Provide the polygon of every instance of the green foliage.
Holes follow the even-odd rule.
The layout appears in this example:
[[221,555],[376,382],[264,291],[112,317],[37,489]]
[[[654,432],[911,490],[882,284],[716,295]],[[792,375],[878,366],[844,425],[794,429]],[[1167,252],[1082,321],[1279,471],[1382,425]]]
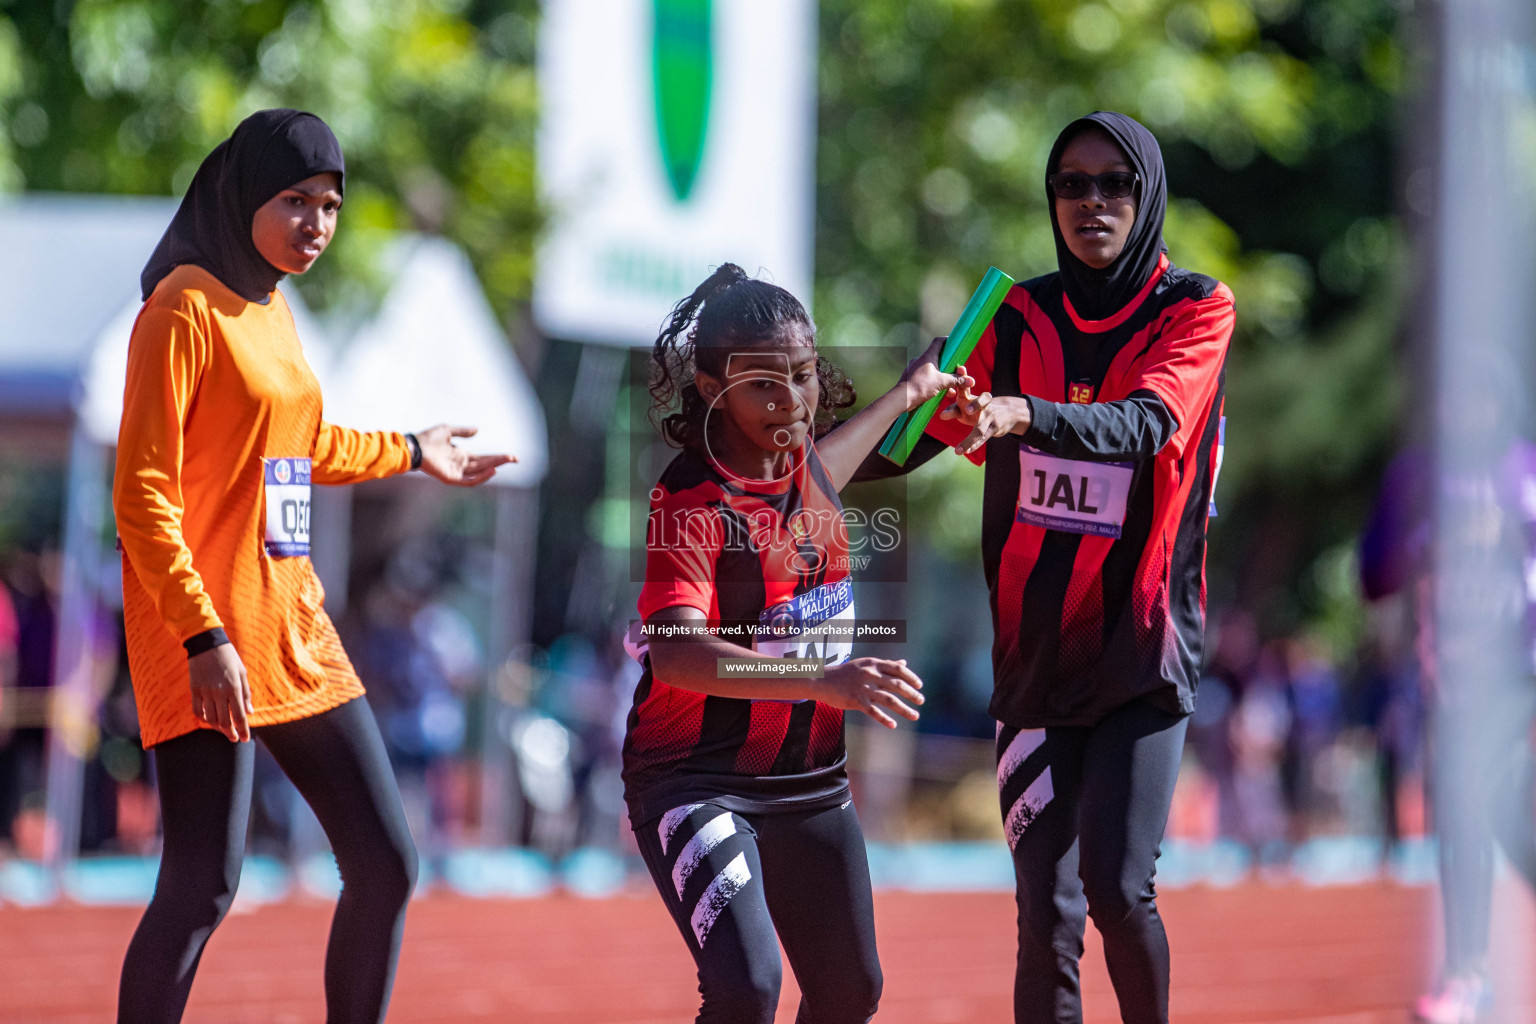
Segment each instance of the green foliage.
[[[1243,567],[1283,515],[1304,537],[1286,553],[1288,586],[1270,618],[1278,623],[1324,612],[1300,580],[1314,561],[1347,540],[1359,523],[1336,511],[1360,506],[1392,441],[1399,390],[1393,366],[1396,229],[1392,217],[1390,162],[1405,61],[1397,36],[1402,13],[1396,0],[823,0],[816,313],[826,340],[837,346],[897,345],[915,353],[932,334],[945,332],[989,263],[1023,279],[1056,269],[1043,180],[1048,149],[1065,123],[1094,109],[1117,109],[1143,120],[1159,137],[1168,163],[1171,197],[1165,235],[1175,262],[1228,282],[1237,297],[1239,328],[1229,366],[1229,430],[1213,568],[1228,595],[1244,591]],[[909,479],[915,521],[951,557],[973,556],[981,475],[959,459],[944,456]]]
[[348,301],[369,290],[382,232],[409,226],[440,231],[468,247],[494,304],[507,310],[530,292],[533,236],[538,224],[532,151],[538,105],[532,64],[535,0],[506,0],[474,7],[456,0],[282,0],[81,0],[0,8],[0,187],[179,195],[203,157],[245,115],[264,106],[289,105],[319,113],[336,130],[348,159],[346,207],[334,254],[301,280],[306,296],[322,305]]

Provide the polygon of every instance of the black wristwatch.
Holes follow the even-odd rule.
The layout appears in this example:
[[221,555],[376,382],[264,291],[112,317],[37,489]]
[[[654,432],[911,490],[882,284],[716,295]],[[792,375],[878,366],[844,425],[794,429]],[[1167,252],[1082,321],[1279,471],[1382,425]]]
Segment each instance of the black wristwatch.
[[415,434],[411,433],[407,433],[403,435],[411,453],[411,459],[409,469],[413,471],[420,469],[423,459],[423,453],[419,440]]

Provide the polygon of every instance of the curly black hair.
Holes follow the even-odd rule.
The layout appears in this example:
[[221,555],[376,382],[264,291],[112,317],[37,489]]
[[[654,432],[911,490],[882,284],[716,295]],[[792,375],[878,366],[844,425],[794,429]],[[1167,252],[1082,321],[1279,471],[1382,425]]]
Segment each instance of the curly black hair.
[[[802,337],[814,347],[816,331],[803,305],[785,288],[750,277],[736,264],[724,263],[687,297],[675,305],[666,324],[653,345],[650,419],[670,446],[703,448],[708,406],[694,382],[696,371],[723,377],[728,350],[757,345],[789,337]],[[836,424],[835,412],[853,406],[857,396],[851,380],[829,360],[818,356],[816,363],[820,397],[814,420],[815,436],[822,436]]]

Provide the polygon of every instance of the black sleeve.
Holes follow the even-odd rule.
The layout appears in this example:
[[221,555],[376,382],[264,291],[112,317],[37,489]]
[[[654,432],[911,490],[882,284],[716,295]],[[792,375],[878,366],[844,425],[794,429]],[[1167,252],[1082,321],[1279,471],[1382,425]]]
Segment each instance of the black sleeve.
[[945,443],[925,433],[917,442],[904,465],[898,465],[875,450],[871,451],[855,472],[850,482],[855,483],[876,481],[907,474],[925,463],[949,447]]
[[1123,400],[1088,404],[1054,403],[1035,397],[1027,397],[1032,413],[1031,427],[1024,435],[1023,442],[1047,454],[1065,458],[1101,461],[1144,458],[1156,454],[1177,430],[1177,423],[1160,397],[1148,390],[1139,390]]

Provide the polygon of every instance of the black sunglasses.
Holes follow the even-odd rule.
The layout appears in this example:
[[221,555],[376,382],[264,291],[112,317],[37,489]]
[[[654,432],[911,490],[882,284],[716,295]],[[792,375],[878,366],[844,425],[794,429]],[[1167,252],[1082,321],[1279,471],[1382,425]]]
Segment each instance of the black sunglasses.
[[1062,200],[1076,200],[1084,198],[1088,193],[1090,185],[1094,186],[1100,196],[1106,199],[1124,198],[1132,195],[1139,181],[1138,176],[1134,172],[1112,171],[1096,175],[1079,172],[1061,172],[1050,175],[1048,181],[1054,195]]

